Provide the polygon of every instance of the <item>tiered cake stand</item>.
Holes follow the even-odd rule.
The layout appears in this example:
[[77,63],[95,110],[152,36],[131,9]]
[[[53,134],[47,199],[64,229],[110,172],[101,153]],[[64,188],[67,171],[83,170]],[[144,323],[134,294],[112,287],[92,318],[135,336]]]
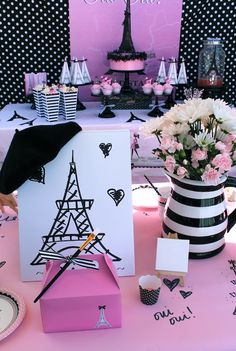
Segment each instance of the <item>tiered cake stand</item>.
[[[97,95],[91,95],[93,96],[102,98],[102,103],[104,107],[103,112],[99,113],[98,117],[103,118],[110,118],[115,117],[115,113],[110,109],[112,108],[117,109],[115,103],[111,102],[112,98],[116,98],[119,99],[119,105],[121,106],[120,109],[131,109],[135,108],[130,106],[125,102],[125,98],[130,97],[136,97],[136,100],[139,95],[140,99],[138,100],[142,100],[144,94],[135,90],[131,85],[130,82],[130,74],[136,73],[140,75],[145,75],[144,70],[126,71],[117,70],[113,70],[109,69],[105,74],[110,75],[114,73],[124,73],[124,81],[120,94],[112,94],[107,96],[103,94]],[[143,107],[139,106],[141,107],[136,107],[141,109]]]
[[130,74],[135,73],[139,74],[140,75],[145,75],[144,69],[140,70],[130,71],[114,70],[110,69],[106,74],[113,74],[114,72],[117,73],[124,73],[124,83],[121,90],[121,93],[126,94],[130,94],[134,93],[134,90],[130,84]]
[[160,117],[164,114],[163,111],[161,111],[159,107],[160,107],[159,101],[161,98],[165,98],[166,99],[163,106],[164,109],[169,109],[172,107],[176,104],[175,97],[175,93],[177,88],[181,86],[182,87],[186,87],[189,85],[187,84],[175,84],[177,85],[172,84],[173,88],[172,92],[170,94],[154,95],[154,93],[152,93],[150,94],[155,96],[155,100],[154,105],[150,112],[149,111],[148,116],[153,117]]

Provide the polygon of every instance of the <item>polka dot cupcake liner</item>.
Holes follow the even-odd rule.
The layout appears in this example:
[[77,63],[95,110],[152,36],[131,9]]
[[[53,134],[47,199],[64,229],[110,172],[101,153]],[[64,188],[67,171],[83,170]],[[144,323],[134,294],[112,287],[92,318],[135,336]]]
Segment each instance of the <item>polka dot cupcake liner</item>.
[[139,279],[139,286],[140,300],[143,304],[147,305],[151,305],[155,304],[158,300],[160,292],[162,281],[161,283],[161,279],[153,275],[147,275],[145,276],[141,276]]

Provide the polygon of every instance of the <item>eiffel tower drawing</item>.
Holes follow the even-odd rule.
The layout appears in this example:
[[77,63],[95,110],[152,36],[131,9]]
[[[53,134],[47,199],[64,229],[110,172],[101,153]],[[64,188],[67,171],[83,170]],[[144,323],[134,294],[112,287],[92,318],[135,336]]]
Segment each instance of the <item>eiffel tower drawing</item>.
[[98,306],[98,308],[100,312],[99,319],[96,325],[96,328],[103,327],[109,327],[107,328],[111,327],[110,323],[106,320],[105,314],[105,310],[106,306],[105,305],[103,306]]
[[[70,163],[69,173],[63,199],[55,201],[58,211],[48,235],[42,236],[43,244],[40,250],[50,251],[50,249],[58,252],[64,255],[71,254],[71,250],[73,252],[86,241],[90,233],[94,231],[94,229],[90,221],[87,211],[91,209],[94,201],[93,199],[83,199],[80,191],[78,177],[76,168],[76,164],[74,160],[74,151],[72,151],[72,159]],[[113,261],[119,261],[122,259],[109,251],[110,250],[103,245],[102,240],[106,233],[98,233],[93,241],[88,245],[84,251],[84,253],[96,254],[105,253],[109,255]],[[37,255],[31,263],[31,265],[42,265],[46,263],[46,259],[37,254]],[[67,247],[64,243],[68,243]]]

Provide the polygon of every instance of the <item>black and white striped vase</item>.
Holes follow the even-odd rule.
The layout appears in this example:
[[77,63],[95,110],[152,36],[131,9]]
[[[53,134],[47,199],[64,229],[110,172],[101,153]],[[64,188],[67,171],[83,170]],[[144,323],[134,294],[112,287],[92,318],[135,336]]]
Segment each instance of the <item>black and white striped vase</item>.
[[170,180],[172,189],[166,205],[163,221],[163,231],[162,235],[165,237],[170,233],[177,233],[180,239],[186,239],[190,240],[190,249],[189,257],[198,259],[211,257],[222,251],[225,245],[225,241],[224,236],[227,230],[227,226],[228,220],[226,204],[224,193],[224,184],[226,180],[226,175],[221,178],[220,184],[216,185],[208,185],[203,182],[186,179],[181,179],[177,176],[166,172],[167,176]]

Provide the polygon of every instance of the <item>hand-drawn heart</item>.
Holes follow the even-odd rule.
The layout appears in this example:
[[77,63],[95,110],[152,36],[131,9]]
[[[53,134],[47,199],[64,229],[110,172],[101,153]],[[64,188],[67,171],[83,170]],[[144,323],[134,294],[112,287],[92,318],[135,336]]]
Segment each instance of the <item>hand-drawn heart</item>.
[[109,153],[112,148],[112,144],[110,143],[104,144],[106,143],[101,143],[100,142],[99,147],[102,151],[104,156],[105,157],[109,156]]
[[182,296],[184,299],[190,296],[192,293],[191,291],[185,291],[181,290],[179,291]]
[[113,199],[117,207],[118,205],[122,200],[124,198],[125,194],[124,190],[120,189],[116,190],[112,188],[107,190],[108,195]]
[[179,283],[180,279],[178,279],[178,278],[171,281],[171,280],[165,278],[164,277],[163,282],[170,290],[171,292]]

